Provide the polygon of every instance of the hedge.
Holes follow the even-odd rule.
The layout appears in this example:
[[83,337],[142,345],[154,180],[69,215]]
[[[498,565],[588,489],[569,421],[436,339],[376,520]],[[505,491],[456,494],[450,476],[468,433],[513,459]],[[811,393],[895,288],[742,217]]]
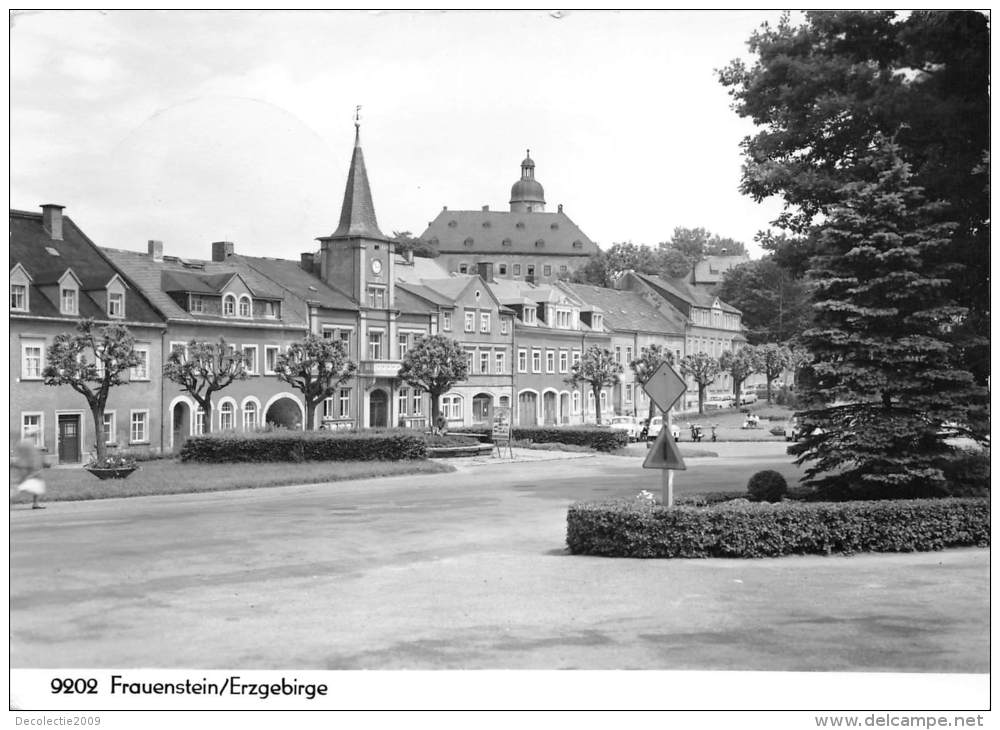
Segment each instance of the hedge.
[[[550,426],[523,427],[515,426],[511,430],[511,438],[517,441],[531,441],[535,443],[559,443],[583,446],[602,451],[612,451],[628,446],[628,437],[626,431],[594,426],[566,426],[560,427]],[[486,441],[492,441],[491,433],[480,428],[458,428],[449,430],[449,433],[475,436]]]
[[930,551],[957,546],[988,546],[990,542],[990,503],[986,498],[950,498],[942,499],[822,503],[785,502],[774,504],[739,500],[703,507],[676,506],[668,508],[639,499],[571,505],[568,514],[567,544],[572,553],[604,556],[649,558],[772,557],[793,554]]
[[278,430],[255,432],[224,432],[188,437],[180,452],[180,460],[210,463],[235,462],[364,461],[381,460],[392,461],[427,458],[427,442],[422,433],[401,429],[382,431],[290,431]]

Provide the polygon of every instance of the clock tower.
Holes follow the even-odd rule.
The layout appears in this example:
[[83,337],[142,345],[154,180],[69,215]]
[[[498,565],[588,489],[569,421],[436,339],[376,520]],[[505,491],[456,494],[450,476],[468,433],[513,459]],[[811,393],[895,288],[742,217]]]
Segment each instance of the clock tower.
[[321,276],[326,282],[355,299],[362,308],[389,310],[394,308],[393,270],[394,262],[394,242],[382,233],[377,224],[363,153],[360,143],[360,121],[356,116],[355,123],[356,131],[354,148],[338,228],[329,236],[319,238],[321,246]]

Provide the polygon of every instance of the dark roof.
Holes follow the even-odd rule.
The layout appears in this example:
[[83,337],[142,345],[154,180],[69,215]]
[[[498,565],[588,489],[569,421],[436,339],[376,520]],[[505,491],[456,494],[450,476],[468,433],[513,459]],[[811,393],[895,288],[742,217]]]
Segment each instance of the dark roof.
[[[654,287],[673,294],[692,306],[711,308],[717,297],[703,290],[693,286],[683,279],[672,279],[651,275],[636,273],[639,278]],[[719,299],[721,310],[741,315],[741,311]]]
[[444,209],[421,235],[421,239],[435,245],[440,253],[471,253],[555,255],[589,256],[597,253],[598,247],[565,213],[482,211],[455,211]]
[[445,296],[425,285],[408,282],[396,282],[395,288],[398,296],[399,291],[404,290],[414,295],[440,306],[454,307],[455,303],[453,299]]
[[650,303],[638,292],[564,282],[563,286],[569,289],[580,299],[599,308],[603,313],[606,324],[614,330],[683,334],[685,330],[685,317],[672,310],[670,315],[661,311]]
[[[42,214],[10,209],[9,269],[13,270],[19,263],[33,279],[29,290],[29,314],[40,316],[66,317],[60,313],[59,304],[48,299],[40,287],[57,283],[69,268],[80,282],[81,291],[78,301],[79,317],[108,320],[103,293],[107,286],[120,272],[107,257],[74,222],[69,216],[63,215],[63,240],[53,240],[43,226]],[[126,284],[125,301],[125,320],[130,322],[163,323],[163,317],[143,294],[131,286],[127,277],[122,276]]]
[[437,307],[427,301],[423,295],[418,295],[397,284],[395,287],[394,301],[394,305],[396,309],[403,313],[412,314],[429,314],[437,311]]
[[[171,292],[181,292],[197,294],[219,295],[234,276],[241,276],[238,272],[231,271],[224,273],[199,275],[188,271],[164,270],[161,275],[161,285],[164,291]],[[273,288],[263,289],[260,285],[254,286],[247,281],[245,277],[241,277],[253,296],[262,299],[280,300],[284,298],[282,294]]]
[[389,240],[378,227],[362,149],[360,143],[359,128],[356,128],[356,138],[344,196],[341,215],[338,227],[330,237],[335,238],[360,237],[383,240]]
[[[261,292],[261,298],[282,300],[281,320],[267,320],[266,325],[279,327],[283,326],[304,327],[308,321],[306,305],[298,296],[282,294],[273,283],[255,271],[237,256],[230,256],[223,262],[183,260],[167,255],[160,261],[155,261],[148,253],[128,250],[104,249],[105,253],[164,315],[170,319],[196,321],[215,320],[233,323],[232,318],[215,317],[207,314],[192,314],[179,305],[168,293],[163,280],[179,279],[184,283],[196,283],[191,278],[212,283],[204,286],[214,286],[217,281],[220,287],[238,273],[252,292]],[[218,289],[202,293],[219,294]],[[182,288],[177,291],[196,291]]]
[[240,262],[282,289],[293,298],[318,302],[325,308],[355,311],[359,309],[358,303],[345,293],[331,286],[315,275],[303,269],[298,261],[282,259],[233,255],[226,260]]

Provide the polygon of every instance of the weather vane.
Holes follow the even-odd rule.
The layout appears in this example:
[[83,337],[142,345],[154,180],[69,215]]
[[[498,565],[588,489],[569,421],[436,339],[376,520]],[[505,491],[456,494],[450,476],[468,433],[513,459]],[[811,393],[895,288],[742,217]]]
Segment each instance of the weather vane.
[[360,110],[362,107],[362,105],[356,105],[355,118],[355,126],[358,127],[360,126]]

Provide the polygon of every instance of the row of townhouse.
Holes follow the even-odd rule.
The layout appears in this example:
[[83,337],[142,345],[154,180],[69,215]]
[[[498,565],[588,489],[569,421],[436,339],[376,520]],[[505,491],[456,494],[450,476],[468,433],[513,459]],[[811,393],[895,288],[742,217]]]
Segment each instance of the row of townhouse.
[[[397,255],[394,242],[379,230],[357,132],[340,219],[334,233],[319,239],[320,247],[293,260],[240,255],[232,242],[212,242],[210,259],[194,260],[168,255],[160,241],[149,241],[145,251],[100,248],[56,205],[42,205],[42,212],[10,211],[10,264],[10,445],[31,434],[53,463],[75,463],[84,459],[98,437],[113,446],[175,452],[188,436],[210,430],[252,430],[266,424],[303,429],[306,411],[301,394],[279,378],[274,369],[279,355],[309,332],[341,342],[358,369],[318,411],[313,428],[428,427],[430,409],[429,396],[396,377],[404,356],[420,337],[440,333],[461,341],[468,359],[469,377],[440,398],[441,411],[451,426],[488,424],[496,407],[511,407],[518,425],[568,425],[595,421],[596,404],[590,389],[569,383],[571,366],[593,345],[612,350],[625,369],[621,382],[599,394],[602,414],[644,414],[649,406],[628,364],[646,345],[659,344],[681,356],[702,347],[733,347],[741,341],[738,312],[695,291],[673,291],[671,282],[629,274],[614,289],[496,276],[491,262],[480,262],[466,274],[449,271],[436,260]],[[71,331],[82,318],[124,323],[136,338],[142,358],[127,386],[112,388],[101,434],[95,434],[84,399],[66,386],[45,386],[42,380],[46,349],[58,333]],[[184,351],[191,340],[212,341],[221,337],[247,361],[249,377],[216,393],[209,425],[195,401],[160,374],[171,351]]]

